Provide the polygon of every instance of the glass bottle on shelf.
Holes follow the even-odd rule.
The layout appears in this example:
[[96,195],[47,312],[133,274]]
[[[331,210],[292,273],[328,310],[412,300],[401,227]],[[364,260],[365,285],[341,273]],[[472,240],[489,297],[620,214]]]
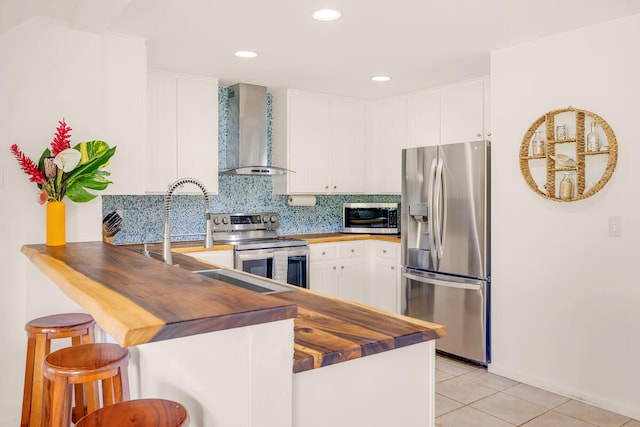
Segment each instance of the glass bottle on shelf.
[[536,131],[532,140],[533,149],[532,150],[532,155],[536,157],[544,157],[545,153],[545,151],[544,140],[541,140],[539,136],[540,132],[541,131]]
[[596,121],[591,122],[591,127],[590,131],[587,135],[586,140],[586,152],[595,152],[600,151],[601,147],[599,136],[596,129]]
[[560,189],[559,187],[560,197],[561,200],[571,200],[573,196],[573,187],[574,187],[570,172],[565,172],[563,178],[560,183]]

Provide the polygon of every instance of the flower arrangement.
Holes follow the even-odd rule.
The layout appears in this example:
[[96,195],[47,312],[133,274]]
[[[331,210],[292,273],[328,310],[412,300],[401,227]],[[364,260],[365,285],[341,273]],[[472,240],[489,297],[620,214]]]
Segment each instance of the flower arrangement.
[[48,201],[62,201],[65,196],[75,202],[88,202],[97,196],[86,190],[104,190],[112,182],[107,179],[110,173],[102,169],[108,165],[110,159],[115,153],[116,147],[110,148],[106,142],[97,140],[79,143],[72,148],[70,144],[71,130],[62,118],[60,122],[50,148],[46,148],[42,154],[37,164],[29,158],[14,143],[10,148],[21,168],[29,177],[30,181],[36,183],[40,191],[39,203],[43,204]]

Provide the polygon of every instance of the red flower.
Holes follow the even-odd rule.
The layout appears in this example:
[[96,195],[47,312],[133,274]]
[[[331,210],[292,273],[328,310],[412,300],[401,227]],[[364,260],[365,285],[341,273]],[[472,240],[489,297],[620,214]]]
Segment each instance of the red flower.
[[54,138],[51,144],[51,152],[54,157],[58,155],[62,151],[66,149],[70,148],[70,134],[71,128],[67,126],[63,117],[62,121],[59,121],[59,127],[58,127]]
[[17,159],[22,170],[29,176],[29,180],[37,184],[46,184],[46,178],[44,174],[33,161],[26,156],[21,152],[16,144],[13,144],[10,148],[11,151]]

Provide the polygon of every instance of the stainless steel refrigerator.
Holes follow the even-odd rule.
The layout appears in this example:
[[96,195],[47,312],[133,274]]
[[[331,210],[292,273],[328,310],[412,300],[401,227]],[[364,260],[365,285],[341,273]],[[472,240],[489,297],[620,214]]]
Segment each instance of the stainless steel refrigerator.
[[404,149],[402,156],[403,177],[401,213],[403,314],[443,325],[447,328],[447,336],[436,341],[436,350],[486,365],[490,360],[490,145],[487,140],[447,145]]

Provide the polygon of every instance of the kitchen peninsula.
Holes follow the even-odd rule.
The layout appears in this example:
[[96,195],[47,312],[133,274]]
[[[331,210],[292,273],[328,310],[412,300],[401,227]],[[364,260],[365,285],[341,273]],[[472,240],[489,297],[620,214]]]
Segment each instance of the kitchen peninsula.
[[69,297],[93,315],[101,329],[121,345],[129,347],[132,353],[130,369],[132,397],[162,397],[178,400],[188,408],[193,426],[312,426],[369,425],[433,426],[434,421],[434,340],[445,335],[444,327],[397,315],[301,289],[270,295],[264,295],[192,273],[212,266],[174,251],[174,261],[180,269],[144,256],[136,248],[109,245],[102,242],[85,242],[58,247],[24,245],[22,252]]

